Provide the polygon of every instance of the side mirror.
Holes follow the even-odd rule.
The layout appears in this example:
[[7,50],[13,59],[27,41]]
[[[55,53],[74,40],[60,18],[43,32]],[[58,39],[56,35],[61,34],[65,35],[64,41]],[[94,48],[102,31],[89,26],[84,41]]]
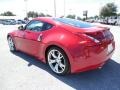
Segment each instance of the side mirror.
[[22,25],[17,28],[20,30],[24,30],[24,27]]

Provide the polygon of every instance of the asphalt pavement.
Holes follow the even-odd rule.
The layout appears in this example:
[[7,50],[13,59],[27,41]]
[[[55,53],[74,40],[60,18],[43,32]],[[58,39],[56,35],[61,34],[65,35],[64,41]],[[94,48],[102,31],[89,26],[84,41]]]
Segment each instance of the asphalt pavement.
[[9,25],[3,26],[5,25],[0,25],[0,90],[120,90],[120,27],[118,26],[109,26],[115,38],[116,44],[116,49],[114,54],[112,58],[105,64],[103,68],[99,70],[95,70],[81,73],[76,74],[72,74],[64,76],[58,76],[52,72],[48,66],[48,65],[45,64],[36,59],[35,58],[21,52],[11,53],[8,46],[6,37],[8,32],[9,32],[16,29],[18,27],[15,25],[11,26]]

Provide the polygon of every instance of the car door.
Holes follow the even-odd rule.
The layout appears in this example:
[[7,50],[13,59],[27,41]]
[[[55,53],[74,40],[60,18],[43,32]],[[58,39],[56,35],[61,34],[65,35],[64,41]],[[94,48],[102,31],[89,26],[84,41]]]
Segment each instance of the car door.
[[39,51],[40,45],[42,42],[41,43],[42,39],[42,32],[44,24],[44,23],[38,20],[33,20],[27,25],[26,25],[24,33],[24,45],[26,48],[24,50],[25,52],[34,56],[38,56],[37,55]]
[[16,31],[16,32],[14,36],[15,45],[18,51],[19,50],[24,52],[25,48],[26,48],[24,44],[24,30],[20,30]]

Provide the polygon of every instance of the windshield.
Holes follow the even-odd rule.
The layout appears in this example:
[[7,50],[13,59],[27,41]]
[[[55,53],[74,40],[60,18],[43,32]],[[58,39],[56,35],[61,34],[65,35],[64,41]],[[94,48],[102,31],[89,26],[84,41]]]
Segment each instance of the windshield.
[[65,18],[54,18],[54,20],[55,20],[62,23],[70,25],[81,28],[87,28],[95,26],[89,23],[77,20],[73,19]]

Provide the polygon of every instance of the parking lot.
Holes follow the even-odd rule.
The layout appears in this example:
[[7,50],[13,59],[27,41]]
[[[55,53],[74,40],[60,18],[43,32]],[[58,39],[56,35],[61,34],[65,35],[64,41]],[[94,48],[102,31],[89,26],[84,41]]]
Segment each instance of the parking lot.
[[99,70],[95,70],[82,73],[66,75],[67,76],[58,76],[52,72],[46,64],[42,63],[34,58],[26,54],[20,52],[12,53],[9,50],[7,43],[6,37],[8,32],[9,32],[16,29],[18,27],[15,25],[0,25],[0,90],[120,90],[120,27],[118,26],[109,26],[115,38],[116,44],[116,49],[114,54],[110,61],[105,64],[103,68]]

